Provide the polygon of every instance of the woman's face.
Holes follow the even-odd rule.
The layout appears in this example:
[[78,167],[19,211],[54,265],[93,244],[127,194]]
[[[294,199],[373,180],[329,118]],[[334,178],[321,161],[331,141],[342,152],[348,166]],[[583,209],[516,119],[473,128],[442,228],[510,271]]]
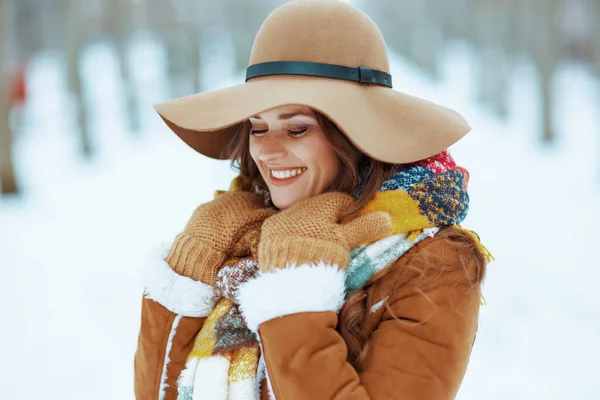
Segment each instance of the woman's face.
[[332,145],[327,140],[318,123],[316,117],[309,107],[298,105],[286,105],[269,110],[250,118],[252,126],[250,134],[249,147],[250,153],[269,189],[273,204],[278,208],[283,210],[297,202],[322,193],[334,180],[338,174],[340,166]]

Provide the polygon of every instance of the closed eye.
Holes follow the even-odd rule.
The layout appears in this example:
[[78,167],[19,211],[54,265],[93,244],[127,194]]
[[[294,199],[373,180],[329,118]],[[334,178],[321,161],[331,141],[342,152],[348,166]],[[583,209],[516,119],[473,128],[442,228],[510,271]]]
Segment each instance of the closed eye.
[[268,130],[264,129],[266,130],[261,130],[255,129],[257,130],[252,130],[250,131],[250,135],[258,135],[266,133]]
[[307,127],[305,128],[304,128],[296,130],[289,130],[288,133],[291,136],[295,137],[303,135],[304,133],[308,131],[309,128]]

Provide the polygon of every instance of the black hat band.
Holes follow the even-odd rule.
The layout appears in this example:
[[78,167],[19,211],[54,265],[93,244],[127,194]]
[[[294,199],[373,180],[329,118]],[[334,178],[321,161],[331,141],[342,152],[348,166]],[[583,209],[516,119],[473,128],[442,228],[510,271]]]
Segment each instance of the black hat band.
[[392,88],[392,79],[391,75],[385,72],[362,66],[355,68],[340,65],[308,62],[286,61],[279,61],[275,62],[268,62],[251,65],[247,68],[246,77],[246,81],[256,77],[276,75],[298,75],[322,77],[358,82],[362,84],[373,84]]

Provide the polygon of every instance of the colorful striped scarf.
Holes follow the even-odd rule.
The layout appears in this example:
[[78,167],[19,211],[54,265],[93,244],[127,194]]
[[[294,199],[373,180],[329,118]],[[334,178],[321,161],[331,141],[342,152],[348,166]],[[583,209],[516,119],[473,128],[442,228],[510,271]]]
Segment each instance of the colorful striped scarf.
[[[186,366],[178,381],[178,400],[191,400],[195,398],[241,400],[260,398],[260,383],[265,370],[260,360],[260,346],[255,334],[248,329],[236,303],[237,291],[240,285],[258,275],[257,250],[261,226],[255,226],[247,232],[233,250],[233,256],[219,272],[215,286],[218,301],[206,320],[187,359]],[[457,166],[448,152],[444,152],[423,161],[407,165],[382,185],[380,190],[357,216],[374,211],[384,211],[390,214],[393,224],[393,235],[373,243],[366,243],[352,250],[349,263],[345,266],[347,295],[360,288],[375,274],[402,256],[414,245],[427,237],[432,236],[443,226],[457,225],[466,217],[469,201],[467,192],[468,172]],[[194,387],[201,392],[194,395]],[[233,189],[238,184],[234,180]]]

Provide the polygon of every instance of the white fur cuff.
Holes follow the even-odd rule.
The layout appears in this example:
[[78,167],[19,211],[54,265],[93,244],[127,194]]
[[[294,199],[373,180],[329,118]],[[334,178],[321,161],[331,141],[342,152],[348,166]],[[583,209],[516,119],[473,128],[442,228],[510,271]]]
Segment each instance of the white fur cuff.
[[268,273],[262,273],[255,279],[244,283],[240,288],[238,294],[238,302],[249,328],[256,333],[260,324],[269,320],[286,315],[304,312],[310,312],[333,311],[337,313],[343,304],[345,292],[345,273],[334,266],[320,263],[314,266],[310,265],[291,266]]
[[146,297],[158,302],[170,311],[183,316],[190,317],[204,317],[208,315],[212,309],[214,304],[214,292],[212,287],[206,284],[178,274],[171,268],[165,260],[167,249],[165,251],[164,246],[160,250],[149,256],[148,260],[141,272]]

